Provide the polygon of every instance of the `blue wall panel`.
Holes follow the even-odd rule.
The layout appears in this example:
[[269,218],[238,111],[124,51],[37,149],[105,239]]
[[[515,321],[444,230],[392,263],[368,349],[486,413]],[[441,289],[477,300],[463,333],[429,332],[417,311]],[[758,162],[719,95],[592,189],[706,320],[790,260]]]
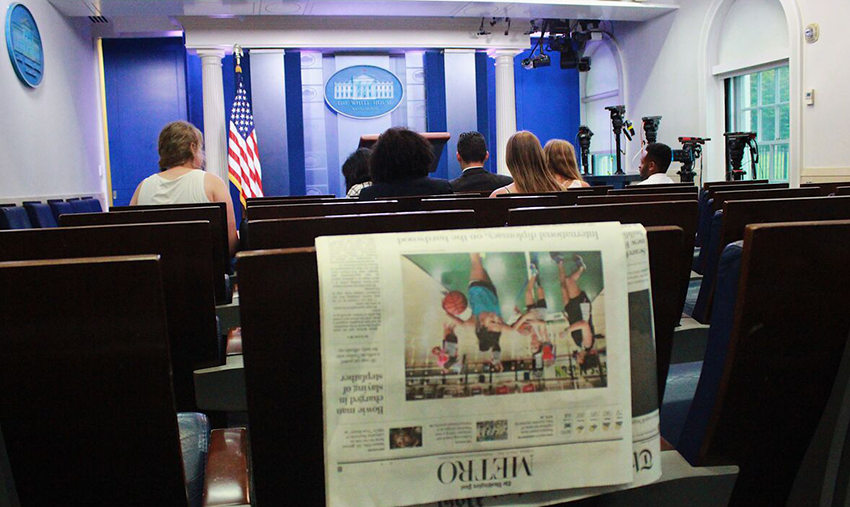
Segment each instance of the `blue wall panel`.
[[284,84],[284,58],[282,52],[270,52],[266,53],[253,53],[251,57],[251,73],[254,122],[262,168],[264,194],[268,196],[289,195],[289,185],[288,158],[286,136],[286,114]]
[[109,150],[113,191],[115,196],[113,205],[127,205],[141,180],[159,171],[157,141],[162,127],[171,121],[187,119],[185,68],[185,51],[182,38],[154,38],[150,39],[103,39],[105,84],[110,145]]
[[303,119],[300,51],[286,50],[284,56],[284,75],[287,118],[287,134],[290,190],[291,195],[306,195],[305,164],[304,127]]
[[495,65],[494,60],[490,60],[488,55],[488,64],[486,65],[487,79],[487,103],[489,122],[489,135],[487,135],[489,153],[490,151],[489,167],[490,171],[496,173],[498,166],[498,153],[496,119],[496,102],[495,79]]
[[530,55],[530,49],[515,57],[515,74],[517,129],[531,131],[539,138],[542,144],[553,138],[565,139],[573,143],[580,123],[580,100],[578,71],[574,69],[560,69],[560,53],[550,52],[551,66],[534,69],[523,69],[519,62]]
[[[443,52],[435,51],[427,51],[425,55],[425,78],[426,92],[427,132],[447,132],[445,74],[445,62]],[[444,149],[436,170],[431,176],[438,178],[447,178],[448,174],[447,164],[448,154]],[[455,136],[459,133],[451,133]]]

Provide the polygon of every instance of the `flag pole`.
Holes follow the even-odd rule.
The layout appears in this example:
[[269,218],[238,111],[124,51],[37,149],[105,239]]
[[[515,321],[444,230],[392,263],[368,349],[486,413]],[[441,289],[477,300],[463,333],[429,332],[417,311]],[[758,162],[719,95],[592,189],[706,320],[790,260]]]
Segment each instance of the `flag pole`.
[[235,58],[235,64],[236,62],[235,71],[237,74],[242,72],[241,64],[241,60],[244,55],[241,46],[237,43],[234,47],[233,53]]

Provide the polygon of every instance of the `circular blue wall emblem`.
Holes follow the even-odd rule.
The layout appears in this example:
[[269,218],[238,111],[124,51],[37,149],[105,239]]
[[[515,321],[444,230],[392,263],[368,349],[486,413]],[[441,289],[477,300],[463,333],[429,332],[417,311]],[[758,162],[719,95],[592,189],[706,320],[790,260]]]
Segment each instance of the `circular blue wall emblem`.
[[328,105],[338,113],[352,118],[363,119],[375,118],[388,114],[398,107],[403,98],[404,91],[400,80],[392,73],[380,67],[362,65],[348,67],[337,72],[325,83],[325,99]]
[[44,53],[40,34],[36,23],[30,11],[23,5],[13,2],[8,9],[5,24],[6,44],[12,64],[19,79],[28,86],[35,87],[41,83],[44,69]]

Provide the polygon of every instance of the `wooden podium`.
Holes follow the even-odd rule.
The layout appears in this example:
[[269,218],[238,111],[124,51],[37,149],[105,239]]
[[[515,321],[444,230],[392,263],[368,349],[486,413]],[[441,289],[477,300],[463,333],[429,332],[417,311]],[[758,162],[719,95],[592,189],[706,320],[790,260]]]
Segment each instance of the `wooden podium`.
[[[425,132],[427,133],[419,133],[428,140],[431,145],[434,159],[429,169],[431,173],[435,172],[446,143],[451,138],[451,134],[447,132]],[[358,147],[359,148],[372,148],[378,139],[379,134],[362,135]]]

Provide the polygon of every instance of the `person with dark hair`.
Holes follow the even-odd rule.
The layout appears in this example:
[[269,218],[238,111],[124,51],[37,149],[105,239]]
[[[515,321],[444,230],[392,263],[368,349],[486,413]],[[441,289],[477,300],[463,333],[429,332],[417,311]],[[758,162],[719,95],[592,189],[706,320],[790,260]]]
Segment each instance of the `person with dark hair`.
[[372,185],[363,189],[358,198],[366,200],[387,197],[421,195],[448,194],[453,193],[452,187],[447,180],[432,178],[428,176],[433,157],[430,143],[421,135],[405,128],[393,127],[381,134],[373,148],[369,165]]
[[347,197],[358,197],[362,189],[371,185],[371,181],[369,173],[369,162],[371,155],[371,150],[367,148],[360,148],[347,157],[342,167],[342,172],[346,182]]
[[672,160],[672,151],[670,147],[662,143],[651,143],[646,146],[641,162],[639,171],[642,179],[637,185],[674,183],[666,174]]
[[513,179],[509,176],[494,174],[484,169],[484,164],[489,158],[489,154],[484,136],[480,133],[475,131],[461,133],[458,139],[456,157],[462,170],[461,176],[450,182],[454,192],[491,191],[512,183]]
[[204,158],[202,133],[193,125],[184,121],[175,121],[165,126],[158,137],[159,173],[149,176],[139,184],[131,200],[129,205],[174,204],[224,202],[226,207],[229,246],[231,256],[235,254],[239,241],[236,229],[235,216],[229,186],[219,177],[203,170]]

